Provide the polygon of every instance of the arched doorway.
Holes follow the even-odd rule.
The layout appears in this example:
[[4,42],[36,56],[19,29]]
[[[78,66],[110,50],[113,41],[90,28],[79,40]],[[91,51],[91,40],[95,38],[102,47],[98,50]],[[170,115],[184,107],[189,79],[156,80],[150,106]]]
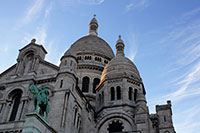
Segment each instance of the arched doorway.
[[110,125],[109,123],[108,130],[107,128],[108,133],[121,133],[122,132],[124,128],[122,122],[120,121],[113,121]]

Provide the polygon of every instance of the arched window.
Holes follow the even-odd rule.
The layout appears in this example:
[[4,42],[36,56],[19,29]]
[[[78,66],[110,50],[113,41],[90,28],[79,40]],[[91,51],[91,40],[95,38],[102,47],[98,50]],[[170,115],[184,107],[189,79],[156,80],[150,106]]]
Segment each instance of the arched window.
[[136,101],[137,97],[137,89],[134,89],[134,101]]
[[96,90],[95,89],[100,82],[100,79],[96,78],[95,78],[93,82],[93,93],[96,93]]
[[110,92],[111,90],[111,101],[114,100],[115,100],[115,91],[114,87],[111,87]]
[[109,133],[121,133],[124,128],[122,124],[122,122],[117,121],[115,122],[111,122],[113,123],[109,124],[109,126],[107,130]]
[[97,61],[101,62],[101,58],[99,57],[95,57],[95,61]]
[[63,80],[61,80],[60,84],[60,88],[62,88],[63,84]]
[[129,96],[129,100],[132,100],[132,95],[133,91],[132,87],[129,87],[129,93],[128,91]]
[[73,61],[71,59],[70,66],[74,65],[73,64]]
[[85,56],[85,60],[91,60],[91,56]]
[[80,56],[79,57],[78,55],[77,60],[79,63],[82,59],[82,57]]
[[12,94],[11,92],[12,104],[13,102],[11,114],[9,120],[10,121],[14,121],[16,117],[20,103],[20,100],[22,95],[22,91],[20,90],[15,90]]
[[164,114],[164,122],[168,121],[166,120],[166,116]]
[[121,98],[121,90],[120,86],[117,86],[117,100],[120,100]]
[[88,92],[89,90],[89,77],[84,77],[82,81],[82,92]]
[[64,64],[66,67],[67,63],[67,60],[65,60]]

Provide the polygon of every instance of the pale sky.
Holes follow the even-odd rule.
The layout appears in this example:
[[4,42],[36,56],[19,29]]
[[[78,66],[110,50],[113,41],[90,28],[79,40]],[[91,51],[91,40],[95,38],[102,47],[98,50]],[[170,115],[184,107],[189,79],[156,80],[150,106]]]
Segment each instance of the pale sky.
[[125,44],[125,55],[131,59],[137,67],[143,80],[147,94],[146,96],[150,112],[155,113],[155,104],[165,104],[168,99],[172,100],[173,121],[177,133],[199,133],[200,129],[200,39],[200,0],[1,0],[0,5],[0,63],[0,72],[3,72],[15,63],[20,49],[28,44],[32,38],[36,38],[38,44],[42,44],[48,52],[46,60],[57,65],[62,55],[70,46],[74,42],[78,39],[88,34],[88,24],[95,13],[99,24],[98,32],[99,36],[105,40],[112,48],[115,53],[115,45],[120,33]]

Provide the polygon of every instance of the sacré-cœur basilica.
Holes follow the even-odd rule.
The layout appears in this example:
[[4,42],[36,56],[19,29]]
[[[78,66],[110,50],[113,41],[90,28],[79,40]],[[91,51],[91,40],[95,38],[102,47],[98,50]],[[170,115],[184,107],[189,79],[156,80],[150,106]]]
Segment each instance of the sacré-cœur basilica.
[[[98,23],[95,17],[89,22],[89,31],[88,35],[81,38],[74,42],[71,46],[60,59],[60,65],[58,66],[45,60],[45,56],[47,52],[43,46],[36,43],[36,39],[34,39],[27,45],[19,50],[19,54],[17,58],[17,62],[12,66],[0,74],[0,133],[16,133],[20,132],[47,133],[52,133],[56,132],[61,133],[145,133],[175,133],[172,121],[172,117],[171,102],[168,100],[166,104],[160,105],[156,105],[156,114],[150,114],[148,108],[145,96],[146,92],[141,77],[137,68],[133,62],[125,56],[124,51],[125,45],[120,35],[116,43],[116,56],[107,42],[98,36],[97,30],[98,28]],[[47,97],[49,105],[48,122],[44,120],[41,116],[36,113],[29,113],[34,111],[34,97],[29,88],[33,84],[39,88],[45,87],[47,91]]]

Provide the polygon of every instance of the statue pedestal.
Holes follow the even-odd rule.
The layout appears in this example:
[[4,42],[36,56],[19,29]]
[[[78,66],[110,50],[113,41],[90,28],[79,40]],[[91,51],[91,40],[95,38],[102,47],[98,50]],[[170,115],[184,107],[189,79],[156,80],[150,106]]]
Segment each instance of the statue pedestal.
[[26,116],[26,121],[25,119],[24,127],[22,133],[56,133],[56,131],[41,117],[36,113],[28,113]]

